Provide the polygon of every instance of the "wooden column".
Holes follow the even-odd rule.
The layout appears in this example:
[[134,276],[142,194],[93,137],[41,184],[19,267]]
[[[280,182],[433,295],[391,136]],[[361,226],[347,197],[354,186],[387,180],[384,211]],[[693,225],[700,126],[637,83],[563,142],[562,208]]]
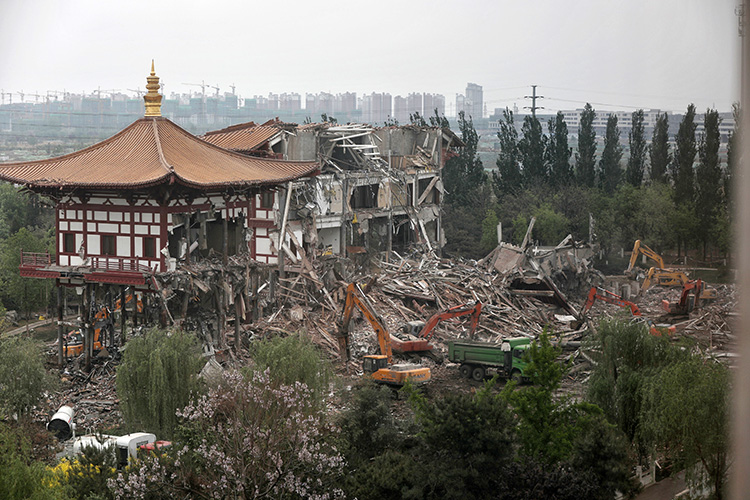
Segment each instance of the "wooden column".
[[222,245],[223,259],[223,263],[225,267],[228,263],[228,222],[229,210],[228,206],[225,210],[225,212],[222,223],[223,239]]
[[91,356],[93,349],[91,321],[91,301],[92,285],[86,284],[83,296],[83,316],[82,318],[83,322],[84,352],[84,362],[85,370],[89,371],[91,367]]
[[58,346],[58,365],[62,368],[64,361],[63,328],[64,312],[63,308],[62,293],[63,293],[61,284],[59,279],[56,279],[57,299],[57,314],[58,324],[57,328]]
[[235,340],[235,350],[238,358],[241,352],[241,310],[240,301],[243,300],[241,294],[237,294],[235,297],[235,326],[234,330]]
[[107,284],[106,292],[107,302],[107,306],[110,316],[111,323],[109,331],[109,347],[113,347],[115,345],[114,330],[113,305],[114,301],[113,297],[112,286]]
[[120,320],[121,328],[121,345],[124,345],[126,341],[126,302],[125,289],[124,285],[120,285],[120,308],[121,316]]

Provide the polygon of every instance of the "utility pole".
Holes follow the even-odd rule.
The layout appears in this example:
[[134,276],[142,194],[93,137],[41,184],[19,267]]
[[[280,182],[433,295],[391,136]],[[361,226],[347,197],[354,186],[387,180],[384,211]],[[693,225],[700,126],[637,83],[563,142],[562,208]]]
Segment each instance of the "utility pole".
[[524,106],[524,109],[531,109],[532,117],[536,118],[536,109],[545,109],[541,106],[536,106],[536,100],[544,98],[544,96],[537,96],[536,91],[537,85],[531,85],[532,89],[532,96],[523,96],[527,99],[532,99],[532,106]]

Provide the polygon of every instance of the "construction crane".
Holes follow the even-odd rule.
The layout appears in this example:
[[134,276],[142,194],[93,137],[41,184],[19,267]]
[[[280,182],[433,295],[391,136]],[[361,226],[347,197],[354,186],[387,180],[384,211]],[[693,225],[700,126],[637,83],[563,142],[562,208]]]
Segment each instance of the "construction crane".
[[196,86],[201,87],[201,95],[203,100],[205,101],[205,96],[206,98],[205,91],[206,87],[210,85],[205,84],[205,81],[202,81],[200,84],[196,83],[183,83],[183,85]]
[[216,97],[217,99],[219,98],[219,94],[220,88],[217,86],[210,86],[209,84],[209,87],[215,89],[216,93]]

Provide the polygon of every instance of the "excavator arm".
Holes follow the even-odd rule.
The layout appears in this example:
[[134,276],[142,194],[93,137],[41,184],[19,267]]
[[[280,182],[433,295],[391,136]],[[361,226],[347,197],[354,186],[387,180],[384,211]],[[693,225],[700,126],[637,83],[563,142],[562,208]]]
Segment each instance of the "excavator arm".
[[378,340],[381,354],[386,356],[389,365],[392,361],[392,349],[389,334],[382,319],[376,314],[372,305],[358,283],[352,283],[348,285],[345,306],[343,313],[343,317],[339,331],[340,345],[345,353],[347,361],[350,358],[348,340],[348,329],[352,314],[355,306],[359,308],[376,333]]
[[586,302],[580,314],[582,318],[590,309],[597,299],[623,307],[630,308],[632,316],[640,316],[641,314],[640,310],[637,305],[632,302],[624,300],[619,296],[605,289],[597,287],[592,287],[589,292]]
[[454,307],[444,311],[437,313],[430,318],[419,334],[419,337],[429,341],[433,336],[435,328],[441,321],[467,315],[471,315],[470,335],[473,335],[477,327],[482,308],[481,302],[477,302],[472,306],[462,305]]
[[651,259],[654,260],[658,269],[664,269],[664,260],[660,255],[641,242],[641,240],[636,240],[634,245],[629,264],[626,272],[630,272],[636,263],[638,255],[642,254]]

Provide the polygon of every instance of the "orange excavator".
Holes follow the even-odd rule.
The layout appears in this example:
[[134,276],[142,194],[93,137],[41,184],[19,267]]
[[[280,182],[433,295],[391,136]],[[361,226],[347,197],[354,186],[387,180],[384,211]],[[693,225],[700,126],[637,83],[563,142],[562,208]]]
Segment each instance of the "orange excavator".
[[[94,327],[93,352],[96,353],[102,349],[102,344],[101,339],[102,335],[102,331],[107,331],[114,326],[110,311],[107,307],[103,307],[95,314],[93,323]],[[76,357],[83,353],[84,345],[83,333],[80,329],[71,331],[64,336],[63,354],[67,357]]]
[[[106,306],[101,308],[95,315],[93,323],[94,327],[93,352],[96,353],[102,349],[102,331],[108,331],[114,327],[112,316],[112,312],[117,312],[121,310],[121,300],[118,299],[115,304],[114,311],[110,311]],[[64,337],[64,345],[63,352],[65,357],[74,357],[78,356],[83,352],[84,346],[83,332],[79,329],[68,332]],[[139,313],[143,312],[143,304],[141,300],[137,298],[136,306]],[[133,301],[134,296],[132,293],[126,296],[126,305]]]
[[471,306],[464,304],[434,314],[426,323],[422,321],[412,321],[404,324],[402,333],[392,336],[393,351],[398,353],[421,352],[432,351],[433,347],[429,342],[434,334],[436,326],[442,321],[467,315],[471,315],[470,332],[472,336],[477,327],[482,308],[481,302],[477,302]]
[[648,324],[650,333],[657,336],[664,335],[672,336],[676,329],[674,325],[666,325],[656,324],[651,320],[642,317],[640,310],[637,305],[632,302],[625,300],[620,296],[599,287],[592,287],[589,292],[587,299],[579,315],[583,319],[597,299],[620,306],[621,307],[630,309],[632,316],[642,319]]
[[348,329],[352,314],[355,306],[359,308],[363,315],[368,321],[377,335],[380,351],[379,355],[364,355],[363,366],[364,373],[378,383],[399,387],[404,385],[408,379],[411,383],[420,384],[429,381],[431,377],[430,368],[411,363],[393,364],[391,337],[383,321],[376,313],[370,301],[361,288],[357,283],[351,283],[347,288],[346,300],[338,336],[340,347],[347,360],[350,358],[349,338]]
[[694,309],[699,307],[704,286],[701,279],[689,281],[685,284],[679,302],[671,302],[665,299],[662,302],[663,309],[670,315],[688,315]]

